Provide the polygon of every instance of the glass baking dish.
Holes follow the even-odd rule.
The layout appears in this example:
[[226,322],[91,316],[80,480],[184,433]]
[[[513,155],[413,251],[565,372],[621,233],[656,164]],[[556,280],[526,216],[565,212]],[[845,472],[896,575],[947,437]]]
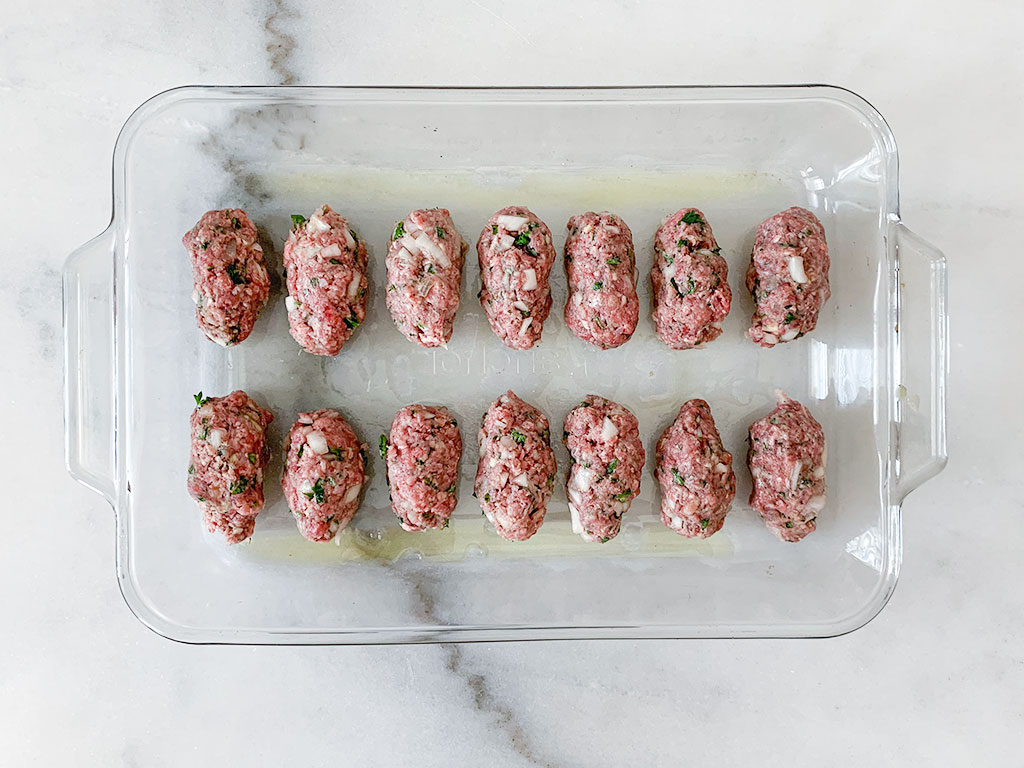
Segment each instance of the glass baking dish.
[[[159,94],[140,106],[123,127],[113,153],[113,219],[105,232],[70,255],[64,273],[67,458],[70,473],[108,499],[116,513],[117,579],[130,610],[157,633],[180,641],[231,643],[373,643],[580,638],[831,636],[858,628],[884,607],[900,572],[902,498],[945,464],[946,293],[944,256],[906,230],[899,217],[896,145],[882,117],[857,94],[827,85],[774,87],[514,88],[185,87]],[[653,232],[664,215],[691,204],[705,211],[729,264],[735,302],[721,338],[703,349],[674,353],[655,339],[649,315],[623,348],[599,352],[573,337],[560,317],[567,287],[560,266],[553,273],[554,309],[539,347],[521,353],[504,348],[490,331],[475,297],[480,279],[471,247],[454,337],[447,350],[420,350],[396,331],[383,303],[383,260],[390,228],[412,208],[444,205],[471,246],[490,213],[509,203],[527,204],[550,225],[560,250],[569,215],[590,209],[615,211],[630,223],[637,247],[642,307],[648,304]],[[225,350],[205,340],[195,327],[189,266],[179,238],[206,209],[243,206],[262,228],[270,266],[277,276],[290,217],[326,202],[344,214],[371,247],[371,299],[367,320],[336,359],[304,354],[289,336],[280,278],[250,339]],[[489,403],[508,387],[546,411],[556,435],[568,408],[592,391],[620,401],[637,413],[649,458],[642,487],[618,538],[605,545],[587,544],[571,533],[563,486],[568,454],[556,444],[560,475],[545,524],[528,543],[506,543],[488,529],[472,494],[478,421]],[[390,512],[382,462],[374,456],[366,499],[351,526],[329,545],[302,540],[283,500],[279,486],[281,439],[300,410],[337,407],[372,447],[399,407],[417,401],[445,403],[458,415],[464,438],[459,507],[445,532],[405,533]],[[224,394],[243,387],[274,412],[266,507],[250,540],[231,548],[205,531],[184,486],[192,393]],[[833,293],[812,336],[763,351],[742,337],[753,306],[741,283],[758,222],[789,205],[806,206],[822,218],[831,248]],[[776,386],[810,406],[829,437],[829,501],[816,532],[797,545],[776,541],[747,504],[746,428],[771,407]],[[738,497],[722,531],[704,542],[683,539],[660,524],[653,470],[654,444],[684,399],[707,398],[738,468]]]

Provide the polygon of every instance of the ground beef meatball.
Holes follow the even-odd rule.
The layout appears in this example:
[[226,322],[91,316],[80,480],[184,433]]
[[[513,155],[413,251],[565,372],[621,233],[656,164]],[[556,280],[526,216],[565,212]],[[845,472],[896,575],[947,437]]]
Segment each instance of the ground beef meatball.
[[475,484],[475,494],[481,504],[482,510],[499,535],[508,540],[519,541],[528,539],[539,529],[546,513],[546,507],[554,486],[556,463],[550,444],[549,421],[540,410],[520,399],[510,390],[495,401],[485,414],[479,436],[480,455]]
[[241,209],[212,210],[204,214],[194,228],[185,234],[182,241],[190,256],[194,285],[192,297],[196,307],[197,325],[211,341],[224,346],[230,346],[241,342],[249,336],[260,313],[268,300],[270,283],[261,247],[257,241],[257,228],[247,214]]
[[191,449],[187,485],[188,493],[199,503],[208,532],[221,532],[230,545],[242,541],[252,535],[256,518],[264,505],[263,474],[270,456],[266,441],[266,427],[274,419],[270,412],[260,407],[241,389],[225,397],[204,397],[202,392],[196,395],[196,407],[190,418]]
[[325,409],[301,414],[289,432],[285,444],[285,461],[282,483],[285,498],[296,519],[298,527],[303,536],[312,541],[329,541],[349,524],[359,505],[361,491],[365,483],[366,448],[343,417],[334,410]]
[[732,294],[728,281],[728,268],[708,223],[702,212],[694,208],[684,208],[665,219],[655,234],[655,260],[651,271],[653,320],[658,337],[672,349],[686,349],[698,347],[717,338],[722,333],[722,323],[730,310]]
[[394,418],[389,436],[380,435],[380,451],[386,463],[392,507],[406,531],[446,528],[458,501],[459,463],[462,451],[462,441],[456,420],[446,407],[415,404],[401,409]]
[[830,259],[823,226],[813,213],[798,207],[793,207],[767,219],[759,225],[746,278],[746,287],[752,296],[756,306],[747,336],[762,347],[770,348],[779,343],[793,340],[815,329],[821,307],[830,295],[829,278]]
[[286,301],[291,336],[312,355],[336,356],[365,317],[367,285],[367,252],[365,243],[351,230],[345,218],[325,204],[307,219],[299,215],[292,215],[294,224],[284,249],[284,261],[288,294]]
[[564,422],[563,439],[569,451],[571,465],[566,484],[573,531],[589,542],[606,542],[618,535],[622,518],[638,494],[645,455],[635,416],[624,406],[596,395],[589,395],[567,414]]
[[386,303],[396,325],[403,334],[425,347],[443,346],[450,340],[459,303],[464,256],[467,246],[452,222],[448,209],[413,210],[406,219],[397,223],[392,235],[386,259],[387,275]]
[[749,431],[748,462],[753,482],[750,504],[760,515],[769,529],[783,541],[797,542],[816,529],[816,519],[826,502],[826,482],[825,475],[827,452],[824,431],[806,407],[779,390],[776,394],[778,403],[776,408],[763,418],[753,423]]
[[568,236],[565,244],[564,255],[569,292],[564,314],[567,326],[579,338],[602,349],[617,347],[628,341],[637,326],[639,309],[636,287],[636,271],[632,234],[625,222],[614,214],[588,212],[571,218],[567,224]]
[[495,334],[509,347],[515,349],[530,349],[541,337],[543,326],[552,305],[549,282],[550,272],[555,260],[555,252],[549,228],[529,209],[519,206],[509,206],[495,213],[484,228],[477,242],[482,287],[479,295],[482,307]]
[[732,454],[724,448],[709,406],[703,399],[692,399],[683,404],[675,420],[660,437],[656,449],[656,474],[662,493],[661,517],[664,524],[681,535],[693,538],[707,538],[721,529],[736,492],[736,478],[732,466]]

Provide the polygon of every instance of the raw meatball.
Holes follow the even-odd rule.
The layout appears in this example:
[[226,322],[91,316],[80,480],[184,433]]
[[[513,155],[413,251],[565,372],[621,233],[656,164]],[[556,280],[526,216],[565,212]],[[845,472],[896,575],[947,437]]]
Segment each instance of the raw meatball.
[[367,284],[367,252],[365,243],[351,230],[345,218],[324,204],[308,220],[299,215],[292,215],[294,225],[284,249],[284,261],[288,294],[286,301],[291,336],[311,354],[329,356],[337,355],[357,327],[365,319]]
[[564,423],[563,439],[570,453],[571,467],[566,484],[573,531],[589,542],[606,542],[618,535],[622,518],[639,492],[641,472],[646,459],[635,416],[622,405],[595,395],[588,395],[581,403],[567,414]]
[[713,233],[702,212],[694,208],[684,208],[665,219],[655,234],[655,258],[651,273],[652,288],[653,320],[658,337],[672,349],[686,349],[698,347],[717,338],[722,332],[722,323],[729,313],[732,295],[728,280],[728,268],[715,239]]
[[732,454],[724,449],[709,406],[703,399],[692,399],[683,404],[675,420],[660,437],[656,449],[656,475],[662,491],[661,517],[664,524],[681,535],[693,538],[707,538],[721,529],[736,492],[736,478],[732,466]]
[[424,347],[440,347],[450,340],[459,303],[464,255],[467,247],[453,224],[448,209],[413,210],[406,219],[397,223],[393,232],[386,259],[387,277],[386,303],[394,321],[401,332]]
[[229,545],[240,542],[252,535],[256,518],[264,505],[263,474],[270,456],[266,441],[266,427],[274,419],[270,412],[261,408],[241,389],[225,397],[203,397],[202,392],[195,396],[196,408],[190,416],[191,447],[187,486],[188,492],[199,504],[208,532],[222,532]]
[[300,414],[287,437],[285,445],[286,454],[282,483],[285,498],[296,519],[298,527],[303,536],[312,541],[328,541],[347,526],[356,512],[365,480],[366,447],[360,442],[352,428],[340,414],[333,410],[323,409]]
[[462,451],[462,441],[456,420],[446,407],[415,405],[404,407],[395,415],[389,437],[381,435],[380,450],[386,464],[392,507],[406,531],[446,528],[458,501],[458,467]]
[[821,307],[831,294],[828,276],[830,260],[823,226],[813,213],[798,207],[793,207],[767,219],[759,225],[746,278],[746,286],[753,298],[756,306],[747,336],[760,346],[769,348],[779,343],[793,340],[815,329]]
[[816,529],[816,517],[826,503],[825,469],[827,460],[826,440],[822,427],[812,416],[807,408],[778,389],[776,393],[778,404],[775,409],[750,426],[748,461],[753,482],[750,504],[761,516],[768,528],[783,541],[797,542]]
[[543,326],[552,305],[549,283],[550,272],[555,260],[555,253],[549,228],[533,213],[524,207],[509,206],[493,215],[479,237],[477,244],[482,286],[479,296],[483,309],[494,332],[509,347],[515,349],[530,349],[541,337]]
[[550,444],[549,421],[538,409],[520,399],[510,390],[495,401],[485,414],[479,436],[479,461],[475,484],[475,492],[484,513],[499,535],[508,540],[521,541],[530,538],[542,524],[554,485],[556,463]]
[[625,222],[613,214],[589,212],[571,217],[567,225],[569,232],[564,251],[569,293],[565,309],[565,323],[577,337],[602,349],[617,347],[628,341],[637,326],[639,309],[636,287],[636,271],[632,234]]
[[257,227],[242,209],[211,210],[204,214],[194,228],[185,234],[182,241],[190,256],[194,285],[192,297],[196,307],[197,324],[208,339],[224,347],[242,342],[249,336],[260,313],[268,300],[270,283],[261,247],[257,241]]

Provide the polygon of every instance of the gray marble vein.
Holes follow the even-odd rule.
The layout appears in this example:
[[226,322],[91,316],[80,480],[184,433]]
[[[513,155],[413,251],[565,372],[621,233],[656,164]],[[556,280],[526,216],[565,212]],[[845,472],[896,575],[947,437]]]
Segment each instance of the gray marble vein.
[[266,37],[266,49],[269,59],[269,67],[276,80],[276,84],[285,85],[294,85],[297,81],[297,75],[293,69],[291,60],[297,44],[296,37],[285,29],[290,24],[300,21],[301,15],[292,5],[284,0],[271,0],[270,8],[263,25]]
[[[444,669],[464,686],[471,699],[475,716],[482,716],[495,729],[512,753],[525,760],[527,764],[544,768],[556,768],[556,764],[545,759],[539,755],[536,746],[531,743],[527,732],[519,722],[515,708],[506,704],[494,689],[493,683],[486,674],[471,668],[465,648],[470,647],[452,643],[440,644],[444,662]],[[412,576],[409,580],[416,603],[412,613],[424,624],[444,624],[444,618],[438,614],[436,599],[424,578]]]

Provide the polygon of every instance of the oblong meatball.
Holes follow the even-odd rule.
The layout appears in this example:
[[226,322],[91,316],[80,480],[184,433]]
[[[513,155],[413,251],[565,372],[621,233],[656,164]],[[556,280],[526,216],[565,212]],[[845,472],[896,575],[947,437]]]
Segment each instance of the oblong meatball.
[[549,421],[541,411],[518,397],[510,390],[495,401],[485,414],[479,436],[479,462],[475,482],[475,494],[485,515],[500,536],[511,541],[526,540],[536,533],[543,521],[554,485],[556,462],[550,443]]
[[308,220],[299,215],[292,215],[294,224],[284,249],[284,262],[288,295],[285,299],[291,335],[304,349],[313,354],[327,356],[337,355],[366,315],[367,271],[367,246],[351,229],[346,219],[324,204]]
[[565,266],[569,291],[564,313],[567,326],[577,337],[602,349],[618,347],[627,341],[636,329],[639,313],[634,250],[631,231],[624,221],[613,214],[588,212],[571,217],[567,224],[568,234],[564,250]]
[[451,219],[449,211],[443,208],[413,210],[406,219],[397,223],[392,234],[386,259],[387,277],[386,303],[396,325],[403,334],[426,348],[442,346],[450,340],[459,303],[464,256],[467,247]]
[[194,285],[192,297],[196,307],[197,324],[208,339],[222,346],[230,346],[241,342],[249,336],[261,311],[267,302],[270,283],[255,225],[242,209],[225,209],[206,212],[194,227],[184,235],[182,241],[190,256]]
[[760,515],[769,529],[783,541],[797,542],[816,529],[816,519],[826,502],[826,478],[827,447],[823,429],[805,406],[777,390],[777,408],[751,425],[749,432],[748,462],[753,482],[750,504]]
[[271,456],[266,441],[266,427],[274,419],[270,412],[262,408],[243,390],[238,390],[225,397],[204,397],[202,392],[195,396],[196,406],[190,417],[190,432],[191,446],[187,485],[188,492],[199,504],[208,532],[220,531],[231,545],[252,536],[256,518],[264,505],[264,470]]
[[570,454],[571,467],[567,477],[566,486],[573,531],[589,542],[606,542],[618,535],[622,518],[640,491],[640,482],[645,456],[636,417],[624,406],[596,395],[588,395],[580,404],[569,412],[564,420],[563,439]]
[[446,528],[458,501],[459,462],[462,454],[462,440],[457,421],[446,407],[415,404],[401,409],[394,418],[389,436],[380,435],[380,450],[386,464],[392,507],[404,530],[411,531]]
[[756,305],[747,336],[762,347],[770,348],[778,343],[791,341],[813,330],[816,326],[821,307],[830,296],[829,276],[830,260],[823,226],[814,214],[802,208],[792,207],[765,220],[759,225],[746,276],[746,286]]
[[722,333],[722,323],[730,311],[732,295],[728,280],[728,268],[704,214],[696,208],[684,208],[665,219],[655,234],[655,260],[651,271],[653,319],[657,336],[672,349],[687,349],[697,347],[715,339]]
[[736,478],[732,467],[733,455],[725,450],[708,404],[702,399],[692,399],[683,404],[675,420],[660,437],[656,449],[656,474],[662,493],[661,517],[664,524],[681,535],[693,538],[707,538],[721,529],[736,492]]
[[529,349],[539,340],[552,304],[549,282],[550,272],[555,260],[555,252],[549,228],[530,210],[521,206],[509,206],[494,214],[482,231],[477,243],[482,287],[478,296],[491,327],[504,344],[513,349]]
[[365,482],[366,446],[362,444],[349,424],[336,410],[323,409],[301,414],[288,433],[285,444],[285,462],[281,488],[302,535],[312,541],[328,541],[349,524],[360,503],[360,494]]

